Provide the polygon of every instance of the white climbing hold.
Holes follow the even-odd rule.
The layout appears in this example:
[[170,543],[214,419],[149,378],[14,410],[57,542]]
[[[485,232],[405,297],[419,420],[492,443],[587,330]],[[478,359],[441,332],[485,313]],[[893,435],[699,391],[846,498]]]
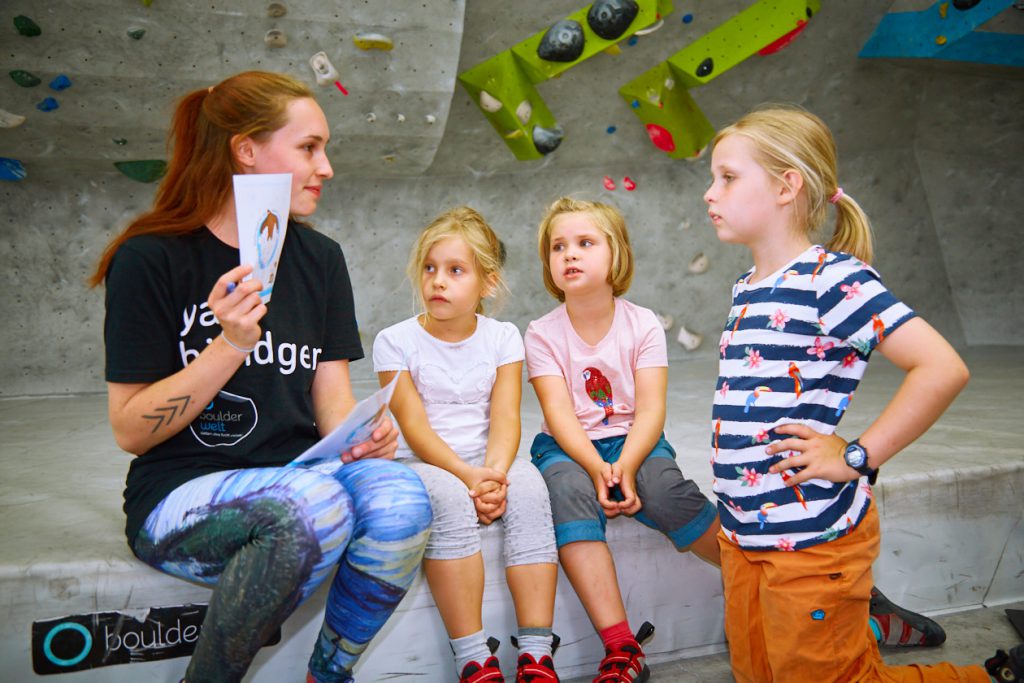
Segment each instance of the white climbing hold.
[[326,87],[331,85],[340,80],[340,76],[325,52],[322,51],[315,54],[309,59],[309,63],[314,72],[318,85],[322,87]]
[[429,114],[425,116],[425,119],[427,123],[433,125],[436,121],[436,116],[432,115],[433,114]]
[[532,114],[532,106],[528,100],[525,100],[520,103],[516,109],[516,115],[519,120],[524,126],[527,125]]
[[287,12],[287,8],[284,3],[276,2],[270,2],[267,12],[269,17],[276,18],[284,16]]
[[697,349],[701,344],[703,340],[703,336],[697,333],[688,331],[685,326],[681,326],[677,338],[678,343],[682,345],[687,350],[692,351]]
[[664,87],[668,90],[673,90],[675,86],[675,82],[673,78],[667,77],[664,82]]
[[680,222],[679,228],[683,230],[687,230],[691,228],[692,227],[692,223],[689,219],[685,219]]
[[665,331],[667,331],[671,329],[673,325],[674,321],[672,316],[668,314],[664,314],[656,313],[656,316],[659,322]]
[[377,118],[375,113],[371,112],[366,115],[366,121],[371,124],[375,122]]
[[398,113],[396,118],[399,123],[403,123],[406,121],[406,117],[402,113]]
[[26,121],[26,117],[14,114],[5,110],[0,109],[0,128],[13,128],[19,126]]
[[488,112],[494,113],[502,109],[502,103],[485,90],[481,90],[479,98],[481,108]]
[[392,39],[380,33],[359,33],[353,37],[353,41],[356,46],[363,50],[367,50],[376,49],[388,51],[393,49],[394,45]]
[[709,258],[703,253],[699,253],[690,263],[688,267],[688,272],[695,274],[701,274],[707,271],[709,266]]

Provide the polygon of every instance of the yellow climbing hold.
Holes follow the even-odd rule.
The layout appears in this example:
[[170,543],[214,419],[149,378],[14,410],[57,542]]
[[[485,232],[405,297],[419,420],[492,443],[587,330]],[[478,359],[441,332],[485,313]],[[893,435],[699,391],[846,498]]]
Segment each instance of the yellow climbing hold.
[[942,19],[946,19],[947,17],[949,2],[944,2],[939,5],[939,14]]
[[935,41],[937,45],[944,45],[948,42],[946,36],[941,35],[937,37],[936,37]]
[[621,49],[618,44],[613,44],[604,49],[604,53],[614,56],[621,54]]
[[515,139],[525,136],[523,129],[516,129],[505,134],[504,137],[507,139]]
[[354,36],[353,40],[356,46],[361,49],[366,50],[376,49],[390,51],[394,47],[392,39],[380,33],[359,33]]

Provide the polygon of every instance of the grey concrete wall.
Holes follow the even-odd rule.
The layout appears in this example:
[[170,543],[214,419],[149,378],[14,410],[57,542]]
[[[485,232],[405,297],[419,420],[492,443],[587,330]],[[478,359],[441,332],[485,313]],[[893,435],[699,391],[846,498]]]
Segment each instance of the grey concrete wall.
[[[320,92],[336,138],[329,150],[339,172],[325,191],[315,224],[344,245],[356,287],[357,313],[367,349],[377,330],[412,313],[412,297],[400,273],[415,234],[436,212],[466,202],[488,217],[508,245],[511,296],[498,316],[524,325],[554,305],[541,285],[534,230],[546,203],[569,192],[618,204],[628,218],[640,268],[628,298],[675,317],[669,351],[676,360],[711,355],[727,308],[730,284],[750,263],[745,249],[717,243],[700,200],[708,180],[708,158],[692,162],[668,160],[649,143],[643,128],[617,93],[617,88],[747,6],[749,1],[698,0],[680,4],[659,30],[615,56],[599,54],[539,89],[568,134],[560,149],[540,162],[517,162],[452,77],[580,7],[579,0],[500,2],[480,0],[463,5],[435,0],[427,3],[388,3],[400,26],[414,26],[407,48],[376,56],[356,77],[351,101]],[[1016,220],[1024,208],[1019,160],[1024,156],[1024,83],[1019,70],[857,59],[857,53],[891,3],[887,0],[831,1],[792,45],[772,57],[754,57],[693,93],[713,124],[722,126],[763,101],[795,102],[823,116],[834,129],[839,144],[841,185],[863,205],[875,223],[878,267],[889,286],[956,344],[1021,344],[1011,333],[1022,307]],[[72,120],[73,143],[18,145],[31,135],[31,120],[19,129],[0,129],[0,156],[15,156],[10,149],[36,150],[25,181],[0,184],[0,257],[7,296],[0,300],[0,396],[102,390],[102,293],[82,284],[106,240],[149,202],[155,187],[132,182],[110,169],[110,129],[91,133],[83,120]],[[207,81],[187,69],[179,78],[171,69],[157,74],[164,86],[141,99],[129,92],[118,92],[124,107],[168,112],[173,96]],[[251,66],[288,71],[312,81],[305,59],[263,51],[258,66],[232,59],[224,75]],[[0,65],[20,69],[24,40],[5,27]],[[673,342],[680,322],[711,340],[689,353]],[[343,44],[354,31],[353,12],[364,3],[340,3],[336,29]],[[422,115],[429,109],[442,115],[431,133],[411,116],[399,125],[393,116],[402,109]],[[48,16],[73,31],[76,3],[56,3]],[[708,273],[692,276],[685,267],[701,251],[711,258]],[[288,15],[296,21],[318,4],[292,1]],[[108,27],[114,23],[122,4],[98,4]],[[89,59],[115,74],[98,42]],[[151,137],[161,117],[146,114],[140,131]],[[202,19],[232,27],[238,16],[205,14]],[[432,79],[427,95],[410,93],[417,78]],[[446,28],[418,12],[450,12]],[[212,48],[188,41],[177,56]],[[245,3],[245,12],[262,17],[264,4]],[[371,130],[365,120],[366,109],[382,112]],[[34,2],[6,4],[32,16]],[[449,44],[426,48],[438,30]],[[600,184],[606,174],[620,187],[611,193]],[[59,40],[49,48],[52,59],[63,59]],[[632,193],[621,188],[627,174],[638,184]],[[5,82],[0,88],[5,104],[13,86]],[[695,15],[690,25],[679,21],[683,12]],[[155,26],[140,43],[160,34]],[[370,68],[386,82],[375,85]]]

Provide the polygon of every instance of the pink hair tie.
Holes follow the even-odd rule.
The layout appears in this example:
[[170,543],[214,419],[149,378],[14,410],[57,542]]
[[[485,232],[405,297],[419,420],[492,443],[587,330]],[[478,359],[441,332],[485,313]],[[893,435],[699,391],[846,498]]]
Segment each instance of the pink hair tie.
[[835,193],[829,198],[829,202],[833,204],[837,204],[839,200],[843,197],[845,193],[841,187],[838,187]]

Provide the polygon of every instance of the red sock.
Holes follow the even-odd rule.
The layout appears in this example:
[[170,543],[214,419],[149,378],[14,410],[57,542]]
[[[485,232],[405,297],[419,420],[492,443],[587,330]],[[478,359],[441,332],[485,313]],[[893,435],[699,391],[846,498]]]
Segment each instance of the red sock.
[[616,646],[625,643],[635,643],[635,638],[629,626],[628,620],[623,621],[599,631],[599,634],[605,647],[609,649],[615,649]]

